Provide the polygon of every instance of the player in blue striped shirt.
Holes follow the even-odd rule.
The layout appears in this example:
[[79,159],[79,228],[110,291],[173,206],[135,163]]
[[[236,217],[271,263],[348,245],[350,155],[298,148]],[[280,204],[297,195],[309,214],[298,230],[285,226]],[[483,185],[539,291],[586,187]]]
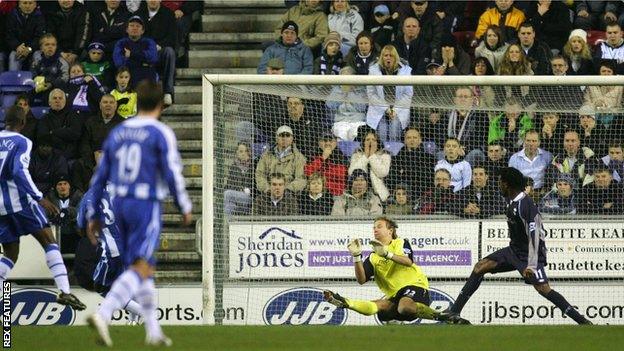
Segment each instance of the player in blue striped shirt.
[[96,313],[87,318],[89,325],[96,330],[99,342],[109,346],[113,345],[107,327],[115,310],[122,308],[125,302],[133,298],[141,305],[146,329],[146,345],[171,345],[171,340],[164,335],[157,320],[156,311],[156,292],[153,279],[156,264],[154,255],[158,245],[161,228],[161,202],[170,192],[183,215],[183,224],[190,225],[192,205],[186,191],[176,139],[172,130],[158,120],[163,106],[162,87],[158,83],[143,81],[136,87],[138,112],[137,117],[129,119],[111,131],[103,145],[103,156],[92,180],[93,201],[88,210],[89,225],[88,230],[92,235],[101,231],[102,208],[94,205],[101,202],[105,185],[109,183],[115,220],[119,229],[122,245],[123,264],[129,268],[113,283],[109,292]]
[[3,246],[4,254],[0,259],[0,285],[5,281],[18,258],[20,236],[32,234],[45,250],[46,262],[53,276],[56,285],[61,292],[57,297],[57,302],[64,305],[68,305],[77,310],[84,310],[86,306],[71,293],[66,270],[58,245],[51,230],[45,214],[43,208],[55,216],[59,214],[59,209],[46,199],[36,187],[29,173],[30,154],[32,149],[32,142],[19,133],[25,125],[25,113],[20,107],[12,107],[8,110],[5,121],[6,129],[0,132],[0,242]]
[[[104,216],[101,220],[103,224],[102,230],[98,237],[93,236],[89,234],[87,236],[93,246],[98,246],[98,252],[100,256],[92,276],[94,291],[105,297],[109,291],[113,283],[125,269],[121,250],[122,243],[118,228],[115,223],[115,219],[108,190],[105,190],[100,205]],[[79,206],[77,216],[77,226],[82,230],[86,230],[87,226],[87,220],[86,216],[88,207],[93,206],[93,192],[91,189],[84,194]],[[132,325],[136,324],[141,313],[141,308],[136,301],[130,299],[124,303],[123,308],[130,313],[128,321]]]

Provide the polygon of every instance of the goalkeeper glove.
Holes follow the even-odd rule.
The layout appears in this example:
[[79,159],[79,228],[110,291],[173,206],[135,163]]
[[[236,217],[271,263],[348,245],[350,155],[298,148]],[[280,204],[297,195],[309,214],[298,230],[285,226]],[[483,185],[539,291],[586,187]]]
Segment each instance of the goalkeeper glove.
[[388,246],[384,245],[380,242],[376,240],[371,240],[371,244],[374,252],[378,255],[385,258],[390,259],[394,256],[394,254],[388,251]]
[[359,239],[353,239],[348,243],[347,247],[349,251],[354,258],[354,262],[360,262],[361,260],[362,251],[361,244]]

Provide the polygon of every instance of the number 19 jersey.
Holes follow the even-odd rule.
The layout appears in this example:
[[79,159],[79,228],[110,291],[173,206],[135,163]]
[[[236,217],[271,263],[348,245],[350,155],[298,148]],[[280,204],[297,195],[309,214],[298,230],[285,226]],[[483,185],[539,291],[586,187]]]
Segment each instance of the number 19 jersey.
[[[183,214],[190,212],[192,205],[185,188],[181,162],[174,133],[169,127],[159,121],[152,119],[135,117],[127,120],[112,130],[104,143],[102,158],[92,180],[92,185],[95,199],[100,199],[104,186],[108,181],[110,188],[111,196],[121,198],[129,198],[139,200],[161,201],[170,193]],[[97,207],[93,210],[98,211]]]

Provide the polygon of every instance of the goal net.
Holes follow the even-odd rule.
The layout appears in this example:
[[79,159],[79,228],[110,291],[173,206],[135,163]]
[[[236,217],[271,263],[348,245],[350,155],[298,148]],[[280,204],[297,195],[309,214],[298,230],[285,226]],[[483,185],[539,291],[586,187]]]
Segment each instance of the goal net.
[[[413,262],[429,277],[431,307],[440,311],[452,305],[475,265],[481,259],[509,245],[505,211],[506,203],[499,193],[496,171],[509,164],[521,170],[527,182],[527,193],[539,207],[544,219],[547,261],[545,271],[551,286],[595,324],[621,324],[624,320],[623,149],[622,77],[479,77],[313,76],[205,75],[203,85],[203,192],[204,318],[207,323],[230,325],[332,324],[359,325],[383,324],[378,316],[364,316],[350,310],[339,309],[323,300],[323,290],[331,290],[351,299],[376,300],[385,296],[373,281],[358,285],[347,243],[354,238],[362,239],[364,259],[370,254],[374,218],[384,215],[398,221],[397,235],[411,245]],[[461,315],[476,324],[568,324],[574,322],[527,284],[517,271],[488,275],[465,307]],[[433,322],[415,319],[414,324]]]

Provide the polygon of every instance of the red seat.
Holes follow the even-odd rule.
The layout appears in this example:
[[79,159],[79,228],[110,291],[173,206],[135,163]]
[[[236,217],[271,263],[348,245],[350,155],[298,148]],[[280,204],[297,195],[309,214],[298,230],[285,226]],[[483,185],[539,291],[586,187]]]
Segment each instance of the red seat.
[[605,40],[606,36],[606,32],[602,31],[594,30],[590,30],[587,35],[587,42],[590,47],[593,47],[600,44],[601,42]]
[[472,42],[475,38],[475,32],[473,31],[457,31],[459,32],[454,32],[452,33],[460,47],[465,51],[472,57],[474,56],[474,49],[471,45]]

